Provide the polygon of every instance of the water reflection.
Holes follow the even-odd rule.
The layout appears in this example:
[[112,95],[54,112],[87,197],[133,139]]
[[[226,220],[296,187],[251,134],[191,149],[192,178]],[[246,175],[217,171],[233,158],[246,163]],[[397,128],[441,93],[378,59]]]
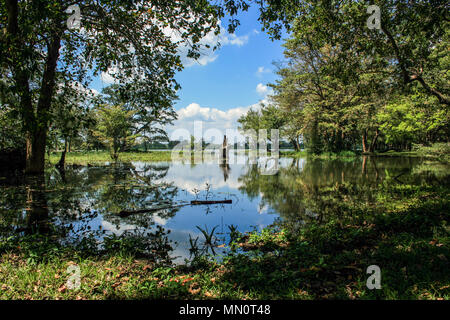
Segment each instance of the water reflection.
[[[274,175],[262,175],[257,164],[247,160],[240,164],[230,159],[229,163],[205,163],[193,165],[190,161],[175,163],[125,163],[107,166],[89,167],[72,167],[65,170],[49,169],[45,176],[19,180],[0,179],[0,236],[53,232],[62,242],[94,235],[100,242],[105,235],[120,236],[134,232],[143,233],[163,227],[171,232],[168,238],[177,243],[171,256],[180,262],[190,257],[192,241],[205,238],[202,230],[215,230],[215,242],[219,245],[228,242],[230,226],[235,226],[241,232],[262,228],[275,222],[283,223],[296,230],[311,220],[324,222],[352,212],[342,210],[342,203],[349,203],[348,207],[377,206],[377,191],[380,185],[399,184],[419,185],[424,183],[439,184],[448,183],[448,166],[429,165],[417,158],[362,158],[339,160],[299,159],[279,158],[279,171]],[[233,205],[194,206],[178,207],[179,203],[206,197],[216,200],[233,199]],[[162,205],[162,210],[120,217],[118,213],[123,210],[139,210]]]
[[49,212],[47,204],[46,187],[44,174],[37,176],[31,176],[26,178],[26,193],[27,197],[26,206],[26,227],[22,230],[27,234],[41,233],[45,234],[49,232]]

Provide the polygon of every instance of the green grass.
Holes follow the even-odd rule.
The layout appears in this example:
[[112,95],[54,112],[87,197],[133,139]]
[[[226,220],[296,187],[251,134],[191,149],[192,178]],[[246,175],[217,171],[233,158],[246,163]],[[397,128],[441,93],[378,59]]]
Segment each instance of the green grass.
[[352,151],[344,151],[337,153],[329,152],[325,152],[317,155],[315,154],[309,153],[309,152],[305,150],[303,151],[280,151],[280,155],[283,156],[295,158],[309,157],[314,158],[328,159],[339,158],[353,158],[359,155],[357,155],[357,154]]
[[[93,151],[91,152],[71,152],[66,154],[66,164],[73,165],[104,164],[104,163],[113,161],[107,151],[103,151],[97,152]],[[118,161],[127,162],[137,161],[146,162],[152,162],[161,161],[168,162],[172,161],[172,154],[170,150],[166,151],[131,152],[120,153]],[[343,159],[348,159],[360,156],[352,151],[344,151],[337,153],[326,152],[318,155],[311,154],[306,151],[301,151],[297,152],[293,151],[286,151],[280,150],[280,156],[296,158],[309,157],[323,159],[334,159],[338,158]],[[448,155],[443,155],[440,153],[426,152],[426,147],[420,150],[422,151],[400,152],[391,151],[380,153],[377,152],[372,154],[372,156],[393,157],[422,157],[449,162]],[[57,164],[61,156],[61,152],[53,152],[48,159],[47,159],[51,165]]]
[[412,151],[403,151],[399,152],[391,150],[386,152],[377,152],[373,154],[379,156],[402,157],[419,157],[429,159],[437,160],[444,163],[450,163],[450,143],[435,143],[431,146],[413,145]]
[[[378,152],[363,154],[362,155],[385,157],[417,157],[424,158],[432,160],[438,160],[444,163],[450,163],[450,156],[448,144],[440,143],[442,144],[436,144],[431,147],[421,147],[416,150],[410,151],[396,151],[392,150],[384,152]],[[323,159],[334,159],[338,158],[342,159],[349,158],[353,158],[361,155],[351,151],[344,151],[337,153],[329,152],[325,152],[317,155],[309,153],[306,150],[297,152],[293,151],[281,151],[280,154],[282,156],[297,158],[307,157]]]
[[280,150],[280,156],[283,156],[297,158],[304,157],[308,156],[308,153],[305,151],[284,151]]
[[424,156],[415,151],[399,151],[389,150],[391,151],[383,152],[376,152],[369,155],[388,157],[422,157]]
[[[109,152],[105,151],[96,152],[71,152],[66,154],[66,164],[75,164],[79,165],[96,164],[109,162],[113,161],[110,156]],[[119,161],[125,162],[136,161],[148,162],[157,161],[171,161],[171,151],[150,151],[148,152],[128,152],[120,153],[119,157]],[[55,165],[60,160],[61,154],[60,152],[56,152],[51,154],[49,160],[52,165]]]

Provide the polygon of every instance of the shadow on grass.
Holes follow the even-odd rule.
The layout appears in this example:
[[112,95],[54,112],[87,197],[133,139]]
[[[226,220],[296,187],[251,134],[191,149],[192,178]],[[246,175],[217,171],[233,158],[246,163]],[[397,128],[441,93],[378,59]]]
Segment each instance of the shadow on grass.
[[[251,292],[259,298],[352,299],[400,299],[443,298],[448,299],[450,295],[449,248],[448,226],[450,209],[448,200],[424,199],[420,203],[407,209],[386,213],[362,212],[353,219],[308,227],[300,235],[289,235],[284,242],[262,241],[248,253],[231,255],[226,261],[227,271],[221,281],[238,284],[242,290]],[[366,281],[370,274],[366,274],[367,266],[378,265],[381,269],[381,290],[369,290],[366,286]]]

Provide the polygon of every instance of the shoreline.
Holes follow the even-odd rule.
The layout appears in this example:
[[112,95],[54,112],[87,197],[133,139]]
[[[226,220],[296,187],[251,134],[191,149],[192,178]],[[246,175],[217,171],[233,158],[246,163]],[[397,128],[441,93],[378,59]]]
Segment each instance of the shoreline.
[[[324,159],[349,159],[360,158],[365,156],[372,157],[406,157],[421,158],[440,161],[448,163],[446,160],[434,155],[428,155],[415,152],[403,151],[405,152],[387,152],[379,153],[377,152],[368,154],[348,152],[334,153],[325,153],[317,155],[311,154],[304,151],[297,152],[289,150],[280,150],[279,156],[289,158],[301,158]],[[113,163],[114,162],[107,151],[79,152],[75,151],[66,153],[65,164],[85,166],[86,165]],[[119,154],[119,162],[172,162],[172,150],[163,151],[158,149],[158,151],[136,152],[124,152]],[[46,157],[47,164],[56,165],[60,158],[62,152],[52,152],[50,157]],[[247,154],[249,150],[237,150],[236,154]],[[270,151],[266,154],[270,155]]]

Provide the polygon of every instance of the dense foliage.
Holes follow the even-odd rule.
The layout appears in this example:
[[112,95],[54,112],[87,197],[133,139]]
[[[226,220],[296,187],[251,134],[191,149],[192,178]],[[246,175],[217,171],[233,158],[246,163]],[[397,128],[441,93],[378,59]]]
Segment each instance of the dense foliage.
[[194,58],[199,57],[202,46],[199,42],[206,34],[220,32],[218,18],[224,15],[223,9],[204,0],[198,1],[78,1],[81,18],[81,28],[69,28],[68,20],[75,10],[66,11],[74,1],[56,0],[27,1],[7,0],[0,3],[0,102],[2,114],[7,114],[12,123],[17,122],[26,142],[27,158],[27,173],[43,172],[45,151],[49,129],[60,114],[69,115],[68,119],[59,119],[59,128],[66,137],[69,124],[74,122],[70,115],[78,114],[70,111],[94,95],[88,87],[92,77],[100,75],[107,76],[117,83],[117,89],[136,110],[140,117],[155,116],[172,108],[172,102],[179,86],[174,79],[175,72],[182,70],[180,47],[187,47],[187,57]]
[[[365,3],[352,1],[299,1],[298,6],[298,15],[291,20],[291,33],[285,44],[285,61],[278,65],[279,80],[271,85],[275,91],[271,102],[276,108],[262,110],[272,110],[272,117],[285,118],[284,137],[294,143],[302,137],[308,149],[314,153],[359,150],[370,152],[392,149],[399,150],[411,149],[413,143],[430,145],[435,142],[448,142],[450,138],[449,131],[450,118],[448,96],[449,92],[449,21],[445,11],[446,3],[438,1],[419,1],[412,4],[408,1],[374,1],[381,9],[381,30],[369,29],[366,24],[368,16]],[[266,128],[271,127],[265,120],[267,115],[257,115],[252,111],[240,119],[243,126],[257,128],[256,124],[266,122]]]

